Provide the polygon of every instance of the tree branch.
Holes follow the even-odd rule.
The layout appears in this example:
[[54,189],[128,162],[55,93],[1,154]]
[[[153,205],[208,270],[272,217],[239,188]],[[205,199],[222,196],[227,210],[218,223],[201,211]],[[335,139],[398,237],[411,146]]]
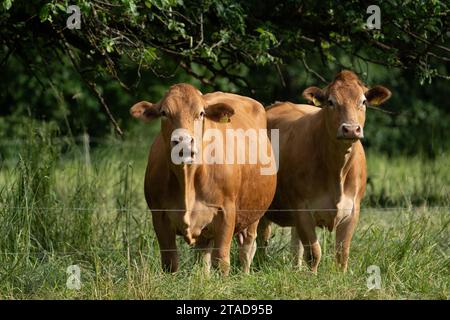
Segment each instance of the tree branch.
[[104,110],[115,130],[122,138],[123,132],[112,114],[102,95],[96,86],[95,82],[86,79],[80,69],[76,61],[76,59],[73,53],[64,37],[63,33],[61,31],[57,31],[60,36],[64,47],[66,52],[70,59],[75,69],[78,73],[83,81],[88,87],[92,92],[94,92],[99,102],[102,106]]

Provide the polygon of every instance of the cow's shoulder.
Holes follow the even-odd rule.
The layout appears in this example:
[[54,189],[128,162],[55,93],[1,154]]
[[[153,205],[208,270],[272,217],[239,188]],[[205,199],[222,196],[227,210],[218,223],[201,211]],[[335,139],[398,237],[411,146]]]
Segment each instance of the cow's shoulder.
[[164,141],[161,132],[159,132],[156,136],[152,145],[151,146],[150,150],[149,157],[159,158],[163,158],[165,157],[164,148]]
[[170,170],[169,169],[167,164],[170,159],[167,158],[167,154],[165,148],[164,140],[161,133],[158,133],[150,149],[149,155],[148,157],[147,174],[152,175],[160,175],[164,171]]
[[144,186],[145,190],[145,196],[148,204],[153,207],[160,207],[162,203],[168,196],[168,191],[171,191],[173,188],[169,186],[169,175],[170,177],[169,165],[166,151],[163,138],[160,132],[156,137],[150,149],[145,176]]

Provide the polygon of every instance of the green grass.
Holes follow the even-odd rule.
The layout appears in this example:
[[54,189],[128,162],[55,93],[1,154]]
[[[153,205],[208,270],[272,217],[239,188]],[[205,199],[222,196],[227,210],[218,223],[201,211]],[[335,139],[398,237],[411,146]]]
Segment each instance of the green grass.
[[[68,141],[55,140],[51,129],[30,129],[29,140],[7,152],[16,156],[2,162],[0,166],[0,299],[66,299],[77,298],[100,299],[297,299],[394,299],[415,298],[449,299],[449,263],[450,155],[443,155],[432,161],[419,158],[389,158],[375,154],[367,154],[370,180],[359,225],[353,240],[349,268],[346,274],[337,271],[334,263],[333,234],[319,230],[324,256],[317,277],[305,270],[295,271],[291,266],[289,250],[289,229],[276,228],[269,249],[268,259],[256,265],[248,276],[239,271],[237,247],[233,244],[231,276],[225,278],[214,272],[209,276],[203,275],[194,258],[194,254],[180,238],[181,258],[180,272],[168,275],[161,271],[158,248],[143,194],[143,178],[148,150],[152,139],[133,136],[122,142],[112,139],[87,153],[84,147]],[[68,265],[80,265],[82,286],[80,291],[66,288]],[[381,290],[368,290],[366,283],[369,276],[367,269],[372,264],[381,268]],[[145,134],[151,138],[153,132]]]

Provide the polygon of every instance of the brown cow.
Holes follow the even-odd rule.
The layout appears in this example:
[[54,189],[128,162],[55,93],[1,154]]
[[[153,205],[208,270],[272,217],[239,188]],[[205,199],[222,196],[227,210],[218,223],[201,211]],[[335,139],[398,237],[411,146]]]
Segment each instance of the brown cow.
[[[276,186],[276,171],[271,175],[261,175],[260,170],[264,165],[259,161],[255,163],[199,163],[194,161],[206,144],[205,131],[210,129],[223,133],[228,129],[266,129],[266,117],[264,107],[253,99],[233,94],[218,92],[202,95],[200,91],[188,84],[178,84],[171,87],[159,103],[154,104],[144,101],[137,103],[129,110],[134,117],[147,121],[162,117],[161,130],[150,150],[145,178],[145,194],[148,205],[152,213],[153,224],[160,247],[163,270],[174,272],[178,269],[178,257],[176,243],[176,235],[182,235],[188,244],[195,245],[201,251],[207,272],[212,264],[228,275],[230,264],[230,250],[233,234],[239,234],[240,258],[244,272],[248,272],[256,247],[256,235],[257,223],[272,201]],[[188,154],[180,153],[181,163],[174,162],[173,153],[174,148],[181,145],[189,150]],[[272,153],[269,138],[264,130],[265,147],[268,155]],[[201,124],[200,137],[195,132],[195,124]],[[245,138],[244,146],[249,146],[249,141]],[[273,155],[269,156],[275,167]],[[247,148],[243,152],[249,153],[251,149]],[[227,151],[216,149],[216,153]]]
[[363,136],[363,129],[367,105],[377,105],[386,101],[391,95],[389,90],[381,86],[376,86],[369,90],[351,70],[338,73],[333,82],[324,88],[310,87],[303,91],[304,98],[322,108],[309,105],[299,105],[288,102],[277,103],[267,108],[268,129],[280,129],[279,136],[280,152],[277,189],[271,209],[261,221],[257,231],[265,246],[270,235],[270,223],[266,218],[282,226],[292,226],[291,238],[296,266],[301,266],[302,254],[314,273],[317,271],[321,255],[321,248],[316,235],[315,227],[326,227],[329,231],[336,230],[336,257],[338,265],[345,271],[347,267],[351,239],[358,221],[360,210],[360,203],[365,191],[366,183],[366,161],[363,147],[360,141]]

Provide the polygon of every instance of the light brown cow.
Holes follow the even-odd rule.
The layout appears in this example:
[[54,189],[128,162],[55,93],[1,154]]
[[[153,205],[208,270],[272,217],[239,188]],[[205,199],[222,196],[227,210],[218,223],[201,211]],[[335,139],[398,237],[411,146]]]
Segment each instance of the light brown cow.
[[[218,267],[224,274],[228,274],[230,266],[230,250],[233,234],[239,234],[240,258],[244,272],[248,272],[256,249],[256,235],[257,223],[272,201],[276,186],[276,173],[269,175],[261,175],[262,163],[214,163],[210,164],[193,162],[205,145],[204,133],[209,129],[214,129],[225,136],[226,129],[266,129],[266,114],[263,106],[253,99],[233,94],[218,92],[202,95],[200,91],[188,84],[178,84],[171,87],[159,103],[154,104],[144,101],[137,103],[129,110],[134,117],[148,121],[162,116],[161,130],[150,150],[145,178],[145,196],[152,214],[153,224],[160,247],[163,270],[174,272],[178,269],[178,257],[176,243],[176,235],[182,235],[187,242],[201,251],[203,260],[208,272],[211,264]],[[182,144],[191,151],[187,155],[179,154],[186,158],[179,164],[174,163],[172,156],[173,148]],[[198,141],[195,132],[195,123],[201,124],[202,131]],[[268,154],[271,154],[271,146],[266,131],[264,137]],[[244,145],[248,147],[249,139],[245,139]],[[250,153],[250,148],[245,148],[244,152]],[[235,152],[238,145],[236,140]]]
[[366,183],[366,161],[363,147],[360,141],[363,136],[363,129],[367,105],[377,105],[386,101],[391,95],[389,90],[381,86],[376,86],[369,90],[352,71],[342,71],[335,77],[334,81],[323,89],[310,87],[303,91],[303,96],[317,106],[295,104],[288,102],[277,103],[267,108],[268,129],[280,129],[280,153],[276,196],[270,208],[276,211],[266,213],[258,229],[260,236],[258,240],[266,246],[270,233],[270,220],[282,226],[292,226],[291,237],[295,264],[300,267],[303,255],[314,273],[316,272],[321,258],[321,248],[315,232],[316,227],[327,227],[329,231],[336,230],[336,257],[338,265],[345,271],[347,268],[350,244],[360,214],[360,203],[365,191]]

